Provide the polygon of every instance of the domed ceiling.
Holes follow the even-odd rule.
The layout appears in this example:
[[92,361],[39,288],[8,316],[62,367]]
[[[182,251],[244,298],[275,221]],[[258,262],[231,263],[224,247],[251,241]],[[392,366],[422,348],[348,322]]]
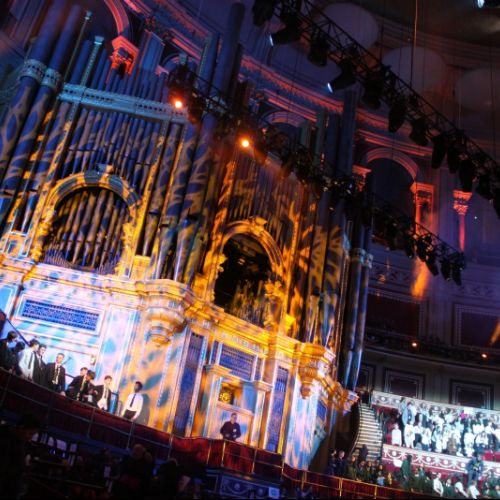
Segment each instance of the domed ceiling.
[[[477,0],[418,0],[418,29],[428,33],[451,39],[470,43],[496,46],[500,45],[500,8],[478,8]],[[404,25],[413,26],[415,15],[415,0],[352,0],[348,3],[356,4],[375,14]],[[325,6],[341,2],[343,0],[324,0],[317,3]]]

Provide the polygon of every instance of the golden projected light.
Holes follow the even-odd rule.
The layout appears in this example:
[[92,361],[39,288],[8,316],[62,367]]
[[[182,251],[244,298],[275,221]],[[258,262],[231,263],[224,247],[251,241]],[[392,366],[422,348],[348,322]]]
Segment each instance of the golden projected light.
[[411,288],[411,293],[413,297],[418,298],[423,298],[428,284],[429,276],[429,272],[425,264],[419,260],[415,258],[414,265],[414,273],[415,280]]

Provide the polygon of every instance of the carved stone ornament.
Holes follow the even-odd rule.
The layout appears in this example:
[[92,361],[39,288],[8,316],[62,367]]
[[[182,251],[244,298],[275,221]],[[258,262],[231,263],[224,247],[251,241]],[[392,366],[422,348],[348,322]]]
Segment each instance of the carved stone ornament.
[[181,332],[185,327],[187,322],[183,314],[178,311],[169,309],[162,307],[152,307],[147,310],[146,316],[148,339],[159,347],[162,347],[168,345],[174,335]]
[[334,360],[334,353],[319,344],[306,343],[302,345],[302,350],[299,365],[299,374],[301,381],[301,394],[304,399],[311,395],[315,380],[319,382],[326,377],[330,370],[332,361]]

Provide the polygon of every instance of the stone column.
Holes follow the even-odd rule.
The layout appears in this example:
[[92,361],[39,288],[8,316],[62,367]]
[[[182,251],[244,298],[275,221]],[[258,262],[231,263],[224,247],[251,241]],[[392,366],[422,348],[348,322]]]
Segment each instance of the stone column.
[[421,224],[431,229],[432,222],[431,216],[432,212],[434,189],[434,185],[429,184],[414,182],[411,189],[414,194],[414,198],[416,207],[415,220],[418,224]]
[[453,190],[453,208],[458,216],[458,240],[459,248],[463,253],[465,246],[465,217],[469,207],[469,202],[473,192],[466,192],[457,190]]

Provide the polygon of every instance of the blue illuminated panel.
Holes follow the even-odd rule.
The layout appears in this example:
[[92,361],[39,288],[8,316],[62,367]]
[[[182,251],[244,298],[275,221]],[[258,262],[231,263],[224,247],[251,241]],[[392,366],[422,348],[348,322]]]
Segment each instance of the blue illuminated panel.
[[237,349],[223,345],[219,364],[231,370],[234,375],[246,380],[251,380],[254,356],[245,353]]
[[318,418],[323,422],[327,421],[326,420],[327,414],[327,408],[323,401],[319,399],[318,401],[317,408],[317,418]]
[[272,409],[268,426],[268,436],[267,451],[278,452],[279,438],[281,434],[281,426],[284,409],[284,404],[288,379],[289,371],[279,366],[274,391]]
[[192,333],[190,341],[186,361],[180,387],[180,395],[177,406],[174,422],[173,433],[182,436],[185,434],[186,426],[188,421],[195,383],[199,364],[200,364],[200,355],[203,344],[203,336]]
[[99,318],[99,314],[68,307],[64,306],[60,306],[49,303],[42,302],[29,299],[25,301],[21,315],[26,318],[44,321],[73,327],[90,331],[96,331]]

